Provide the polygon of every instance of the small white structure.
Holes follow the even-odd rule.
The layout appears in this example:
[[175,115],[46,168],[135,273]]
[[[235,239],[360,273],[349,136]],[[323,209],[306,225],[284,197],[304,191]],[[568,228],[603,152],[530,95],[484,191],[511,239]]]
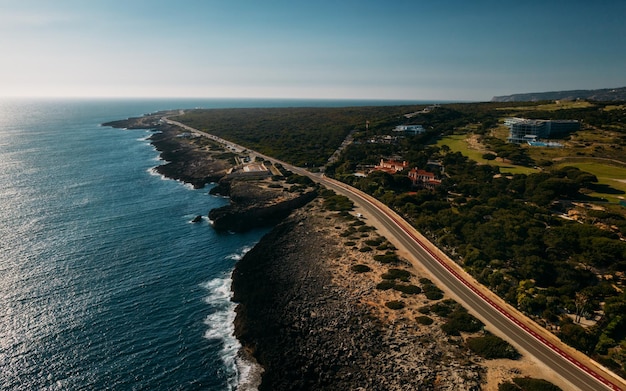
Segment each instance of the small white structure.
[[424,133],[426,131],[425,130],[422,125],[400,125],[395,127],[394,131],[397,132],[403,132],[409,134],[415,135]]

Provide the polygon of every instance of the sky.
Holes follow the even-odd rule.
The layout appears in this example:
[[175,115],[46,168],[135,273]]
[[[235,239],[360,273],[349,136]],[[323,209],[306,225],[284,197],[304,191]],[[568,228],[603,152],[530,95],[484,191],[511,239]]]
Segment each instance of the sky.
[[220,0],[0,0],[0,96],[47,97],[184,97],[362,99],[486,101],[497,95],[529,92],[626,87],[626,0],[565,1],[557,0],[412,0],[408,1],[332,0]]

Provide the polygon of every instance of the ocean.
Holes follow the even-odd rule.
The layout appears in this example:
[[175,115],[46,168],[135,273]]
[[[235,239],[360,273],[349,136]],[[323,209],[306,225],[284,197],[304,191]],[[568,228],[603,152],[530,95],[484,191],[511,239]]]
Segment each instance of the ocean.
[[152,169],[160,164],[158,153],[149,143],[150,130],[125,130],[102,127],[101,123],[166,109],[229,107],[335,106],[409,103],[382,101],[186,100],[70,100],[0,100],[0,388],[10,390],[243,390],[253,388],[248,377],[251,367],[237,357],[239,343],[233,336],[234,305],[230,300],[230,275],[237,260],[259,240],[268,229],[261,229],[242,234],[216,233],[207,220],[194,224],[189,221],[229,201],[208,195],[208,188],[199,189],[156,175]]

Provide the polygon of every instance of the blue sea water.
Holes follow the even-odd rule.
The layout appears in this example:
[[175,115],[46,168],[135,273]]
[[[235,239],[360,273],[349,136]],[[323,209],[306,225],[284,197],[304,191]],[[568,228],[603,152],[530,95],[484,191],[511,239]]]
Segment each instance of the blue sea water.
[[101,123],[165,109],[204,107],[336,106],[356,104],[389,104],[393,102],[194,100],[21,100],[0,100],[0,388],[10,390],[243,390],[248,366],[237,358],[238,343],[233,337],[234,306],[230,301],[230,274],[236,262],[267,230],[259,230],[237,235],[215,233],[207,221],[197,224],[189,223],[192,218],[228,201],[208,195],[208,189],[194,190],[190,186],[155,175],[151,169],[160,164],[157,153],[149,143],[150,130],[125,130],[102,127]]

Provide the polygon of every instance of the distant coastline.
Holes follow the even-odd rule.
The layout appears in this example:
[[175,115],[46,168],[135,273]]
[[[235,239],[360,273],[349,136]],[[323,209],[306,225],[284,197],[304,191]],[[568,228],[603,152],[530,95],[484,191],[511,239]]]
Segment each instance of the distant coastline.
[[621,87],[617,88],[611,88],[588,90],[577,90],[557,91],[545,92],[523,93],[501,96],[494,96],[491,101],[494,102],[525,102],[551,100],[576,100],[613,101],[622,101],[626,100],[626,87]]

